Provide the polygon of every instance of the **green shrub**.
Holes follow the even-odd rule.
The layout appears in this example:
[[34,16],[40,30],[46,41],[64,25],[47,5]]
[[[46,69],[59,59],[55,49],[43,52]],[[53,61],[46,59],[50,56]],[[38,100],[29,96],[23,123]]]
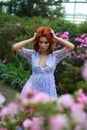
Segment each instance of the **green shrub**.
[[3,64],[1,65],[5,67],[3,67],[4,69],[2,71],[0,76],[1,80],[2,80],[8,84],[12,87],[15,88],[20,91],[25,83],[29,77],[31,73],[30,69],[31,69],[30,67],[29,71],[25,70],[24,71],[25,67],[24,68],[23,64],[20,63],[17,68],[17,65],[14,63],[10,63],[3,65]]
[[73,64],[67,64],[67,68],[66,66],[61,64],[62,66],[61,67],[61,71],[59,68],[55,74],[56,78],[56,80],[57,90],[59,95],[66,93],[71,93],[72,94],[77,90],[78,90],[77,84],[79,81],[83,81],[81,74],[81,68],[73,66],[71,65]]
[[80,89],[82,89],[84,93],[87,93],[87,82],[83,81],[80,81],[76,83],[76,86],[77,90]]
[[87,21],[84,22],[79,25],[79,29],[81,34],[86,33],[87,33]]

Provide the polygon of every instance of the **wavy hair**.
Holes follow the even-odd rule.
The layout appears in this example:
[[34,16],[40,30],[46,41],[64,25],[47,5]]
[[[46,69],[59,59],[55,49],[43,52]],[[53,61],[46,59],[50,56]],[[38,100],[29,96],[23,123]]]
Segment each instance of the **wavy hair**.
[[36,32],[36,36],[34,42],[34,47],[35,51],[38,51],[39,50],[39,46],[38,42],[39,44],[39,39],[42,37],[46,37],[48,42],[49,42],[48,54],[53,52],[53,51],[55,47],[55,41],[51,32],[51,29],[48,27],[41,27],[39,28],[38,28]]

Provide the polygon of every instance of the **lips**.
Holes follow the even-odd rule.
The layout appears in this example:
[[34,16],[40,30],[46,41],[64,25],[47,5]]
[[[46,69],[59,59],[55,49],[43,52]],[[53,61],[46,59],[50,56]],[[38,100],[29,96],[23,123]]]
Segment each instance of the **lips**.
[[44,50],[46,48],[41,48],[41,50]]

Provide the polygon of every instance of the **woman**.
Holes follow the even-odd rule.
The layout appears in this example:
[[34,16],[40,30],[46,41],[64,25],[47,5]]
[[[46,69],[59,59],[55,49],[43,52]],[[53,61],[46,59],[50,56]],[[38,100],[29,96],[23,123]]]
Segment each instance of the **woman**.
[[[28,81],[26,83],[24,87],[23,86],[22,94],[24,94],[26,87],[27,85],[28,87],[31,82],[32,84],[32,90],[40,91],[45,93],[52,97],[57,97],[56,86],[55,88],[54,71],[55,69],[57,64],[64,58],[68,56],[71,50],[72,51],[74,49],[74,45],[70,42],[60,38],[56,36],[54,32],[51,28],[47,27],[40,27],[35,33],[35,35],[31,38],[30,39],[19,42],[14,45],[13,44],[13,49],[30,62],[31,62],[32,66],[32,74]],[[55,47],[55,42],[60,42],[61,45],[62,43],[65,47],[62,49],[54,51]],[[30,49],[25,49],[24,46],[33,42],[34,44],[34,50]]]

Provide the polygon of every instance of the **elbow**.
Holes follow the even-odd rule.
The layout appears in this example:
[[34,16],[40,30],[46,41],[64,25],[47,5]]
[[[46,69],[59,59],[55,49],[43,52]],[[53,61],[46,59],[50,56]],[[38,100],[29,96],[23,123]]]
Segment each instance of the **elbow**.
[[13,45],[13,50],[15,50],[17,52],[21,51],[20,50],[16,45]]
[[70,46],[70,51],[74,50],[75,46],[73,43],[71,47]]
[[75,46],[75,45],[72,44],[71,46],[67,48],[69,50],[67,51],[71,51],[74,50]]
[[71,50],[74,50],[75,46],[73,43]]
[[16,45],[13,45],[13,50],[17,51],[17,49]]

